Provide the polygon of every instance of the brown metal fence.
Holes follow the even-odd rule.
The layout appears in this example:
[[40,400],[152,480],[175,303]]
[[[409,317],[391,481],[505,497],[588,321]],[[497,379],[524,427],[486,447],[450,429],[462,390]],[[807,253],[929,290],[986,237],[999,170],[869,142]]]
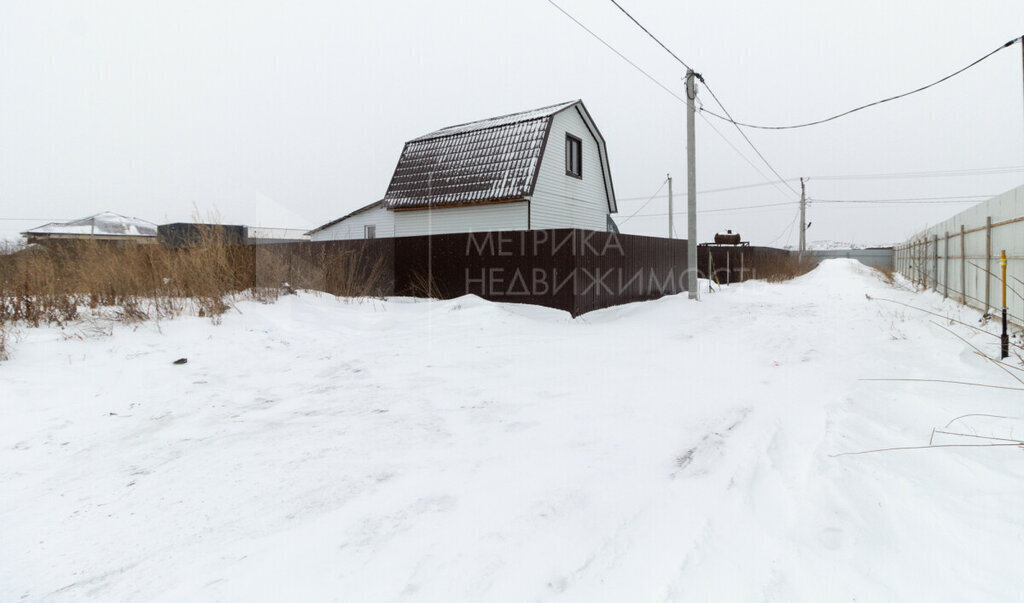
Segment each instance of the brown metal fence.
[[[448,298],[471,294],[495,301],[537,304],[564,310],[575,316],[609,306],[652,299],[686,291],[687,241],[682,240],[571,229],[469,233],[364,240],[288,243],[236,248],[251,286],[265,286],[268,278],[338,294],[434,296]],[[790,252],[770,248],[701,246],[697,254],[701,277],[707,277],[709,267],[720,283],[742,281],[764,273],[769,265]]]

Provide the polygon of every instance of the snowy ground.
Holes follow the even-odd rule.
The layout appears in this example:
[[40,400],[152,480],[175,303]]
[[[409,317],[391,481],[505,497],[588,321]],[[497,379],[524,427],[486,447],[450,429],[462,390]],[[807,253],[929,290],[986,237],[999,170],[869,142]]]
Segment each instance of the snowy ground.
[[[244,303],[218,326],[197,317],[97,335],[79,327],[24,330],[0,376],[0,600],[544,600],[593,601],[728,600],[1019,600],[1024,598],[1024,451],[1014,447],[939,448],[832,457],[836,453],[928,444],[933,429],[1002,437],[1024,434],[1022,392],[923,382],[865,382],[862,378],[901,377],[953,379],[1022,387],[931,320],[940,320],[894,304],[867,300],[865,294],[918,304],[974,324],[979,315],[933,295],[892,288],[854,261],[830,260],[805,277],[781,285],[749,282],[689,303],[685,295],[598,311],[573,321],[558,311],[465,298],[437,303],[397,300],[350,303],[308,293],[273,304]],[[952,328],[992,355],[999,341],[954,324]],[[938,434],[934,443],[986,443],[994,441]]]

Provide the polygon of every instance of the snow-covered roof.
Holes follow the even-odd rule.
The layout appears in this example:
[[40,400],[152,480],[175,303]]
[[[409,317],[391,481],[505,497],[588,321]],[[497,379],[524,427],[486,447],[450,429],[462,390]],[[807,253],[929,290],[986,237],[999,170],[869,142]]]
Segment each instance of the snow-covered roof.
[[89,217],[62,223],[56,222],[47,224],[24,232],[25,235],[73,235],[157,237],[157,224],[137,218],[125,216],[111,212],[104,212]]
[[552,116],[582,102],[575,100],[537,109],[447,127],[416,138],[406,143],[384,199],[387,209],[401,209],[456,205],[521,198],[532,194],[538,168]]

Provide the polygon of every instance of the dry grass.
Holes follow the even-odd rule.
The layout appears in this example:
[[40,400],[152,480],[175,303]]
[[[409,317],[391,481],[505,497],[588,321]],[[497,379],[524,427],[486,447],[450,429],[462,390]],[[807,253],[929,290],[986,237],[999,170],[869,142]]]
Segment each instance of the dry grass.
[[101,315],[126,323],[171,318],[186,313],[210,318],[216,322],[239,298],[271,303],[284,291],[310,289],[351,297],[379,296],[389,293],[390,275],[382,258],[366,258],[354,249],[315,243],[250,246],[226,246],[212,231],[195,247],[174,249],[158,245],[118,245],[87,241],[68,241],[56,244],[0,248],[0,358],[9,352],[10,334],[14,324],[35,327],[46,324],[65,325],[89,315]]
[[420,272],[416,272],[410,277],[409,289],[408,293],[414,297],[432,299],[446,299],[450,298],[435,279],[433,279],[431,275]]
[[789,280],[805,274],[814,269],[818,263],[817,259],[809,255],[801,259],[796,253],[787,253],[768,257],[756,258],[753,270],[754,278],[763,279],[769,282],[779,282]]
[[895,276],[896,274],[894,270],[890,268],[882,266],[874,266],[873,269],[877,274],[878,277],[884,282],[890,285],[895,285],[896,281]]

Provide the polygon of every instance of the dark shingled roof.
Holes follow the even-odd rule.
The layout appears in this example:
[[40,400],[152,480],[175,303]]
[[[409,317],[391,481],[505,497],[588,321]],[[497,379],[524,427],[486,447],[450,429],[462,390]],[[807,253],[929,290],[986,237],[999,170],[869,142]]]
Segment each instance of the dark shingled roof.
[[528,111],[448,127],[414,139],[406,143],[384,199],[387,209],[400,209],[458,205],[519,198],[531,195],[550,123],[555,114],[580,102],[576,100]]

